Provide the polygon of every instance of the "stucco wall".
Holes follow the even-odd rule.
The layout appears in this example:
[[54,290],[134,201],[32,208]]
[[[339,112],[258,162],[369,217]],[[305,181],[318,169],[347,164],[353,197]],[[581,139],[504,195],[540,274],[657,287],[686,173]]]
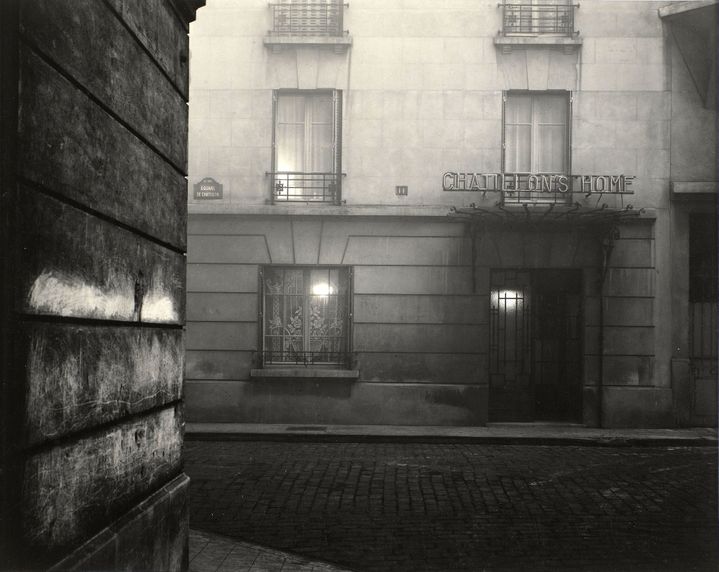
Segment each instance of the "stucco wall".
[[[478,201],[477,193],[441,193],[441,175],[446,171],[501,172],[502,90],[567,90],[573,92],[572,167],[575,173],[623,173],[637,176],[633,201],[646,207],[667,205],[669,152],[669,90],[662,24],[656,10],[663,2],[616,2],[586,1],[576,12],[576,27],[584,44],[568,54],[562,48],[520,47],[506,53],[493,43],[501,26],[501,11],[492,0],[464,0],[443,4],[427,0],[409,0],[393,3],[358,0],[345,9],[345,26],[352,38],[352,46],[343,53],[312,47],[286,48],[276,54],[262,42],[271,24],[271,11],[263,0],[247,0],[240,5],[219,0],[210,2],[191,27],[190,184],[210,175],[224,184],[225,199],[211,203],[220,210],[223,205],[264,204],[269,198],[269,180],[265,173],[271,170],[272,90],[282,88],[331,88],[343,90],[343,198],[350,204],[418,205],[427,204],[465,204]],[[395,196],[394,185],[408,185],[408,196]]]
[[[348,241],[348,254],[360,256],[356,278],[357,309],[385,321],[370,324],[357,315],[357,350],[364,353],[360,384],[370,403],[380,403],[388,388],[474,381],[486,392],[486,351],[465,351],[466,335],[478,349],[486,342],[486,291],[453,291],[467,284],[466,245],[458,266],[447,266],[464,231],[456,224],[455,239],[434,237],[426,244],[411,238],[427,214],[444,216],[450,206],[494,206],[499,196],[492,193],[441,192],[443,172],[502,172],[502,93],[511,90],[562,90],[571,93],[571,171],[576,174],[623,174],[635,176],[632,197],[572,195],[581,205],[652,209],[642,224],[620,226],[608,266],[601,303],[599,289],[586,293],[585,422],[594,424],[600,408],[593,385],[604,384],[604,423],[611,425],[671,425],[671,306],[670,161],[674,158],[671,119],[696,124],[702,114],[674,117],[672,98],[672,50],[657,10],[667,2],[611,2],[587,0],[576,11],[577,46],[497,46],[502,10],[489,0],[460,0],[444,3],[427,0],[393,2],[358,0],[345,9],[345,22],[353,43],[346,51],[312,47],[285,48],[276,52],[262,43],[272,22],[269,7],[259,0],[245,1],[240,11],[232,1],[212,0],[191,29],[190,184],[210,175],[225,185],[223,200],[191,202],[189,318],[188,393],[193,420],[264,420],[285,389],[265,389],[261,399],[245,380],[257,335],[257,267],[278,253],[301,252],[306,238],[323,233],[322,261],[327,262],[348,234],[365,235]],[[343,91],[343,207],[269,205],[272,156],[272,89],[334,88]],[[503,247],[477,261],[481,272],[513,265],[533,267],[582,267],[588,277],[602,264],[587,253],[583,261],[554,260],[529,234],[504,235],[495,228],[486,232]],[[461,409],[415,409],[401,398],[393,404],[400,417],[421,422],[468,422]],[[335,398],[319,399],[325,389],[314,388],[315,398],[304,401],[318,422],[351,418]],[[448,339],[448,359],[420,343],[424,339]],[[453,322],[470,305],[479,313],[478,323]],[[596,309],[604,303],[604,349],[595,346],[600,326]],[[357,419],[387,421],[380,409],[369,406]],[[208,238],[214,227],[229,235],[258,235],[253,238]],[[486,419],[486,393],[476,397],[480,413],[473,421]],[[383,344],[387,351],[373,353],[363,346],[365,331],[369,342]],[[374,217],[347,217],[375,205]],[[382,220],[393,213],[398,217],[392,233]],[[395,185],[408,185],[408,196],[395,196]],[[707,171],[706,151],[700,152],[700,171]],[[235,257],[208,265],[207,256]],[[229,288],[235,302],[213,288]],[[572,245],[573,237],[564,233],[558,241]],[[445,259],[421,262],[433,252]],[[252,213],[268,217],[256,220],[244,217]],[[414,405],[429,401],[415,394]],[[225,325],[209,324],[230,316]],[[425,307],[428,293],[437,298]]]

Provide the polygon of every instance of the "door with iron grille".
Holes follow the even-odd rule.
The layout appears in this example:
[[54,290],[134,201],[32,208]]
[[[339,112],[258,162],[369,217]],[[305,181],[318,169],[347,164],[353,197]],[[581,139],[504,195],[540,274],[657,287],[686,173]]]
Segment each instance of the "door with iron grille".
[[697,213],[690,215],[689,252],[689,267],[690,353],[693,383],[692,389],[694,422],[700,424],[708,422],[713,425],[716,418],[717,377],[717,222],[714,214]]
[[540,269],[536,270],[494,270],[491,277],[490,318],[490,374],[489,411],[490,421],[542,421],[581,422],[582,405],[581,270]]

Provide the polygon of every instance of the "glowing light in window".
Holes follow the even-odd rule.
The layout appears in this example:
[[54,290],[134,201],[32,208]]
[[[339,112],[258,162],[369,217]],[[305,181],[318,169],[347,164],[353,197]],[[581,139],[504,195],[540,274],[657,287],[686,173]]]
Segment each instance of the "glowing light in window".
[[497,291],[495,290],[491,292],[491,306],[496,309],[500,309],[507,312],[511,312],[517,309],[517,305],[523,302],[523,294],[521,291],[513,290],[501,290]]
[[312,286],[312,294],[315,296],[328,296],[334,293],[334,289],[327,283],[317,283]]

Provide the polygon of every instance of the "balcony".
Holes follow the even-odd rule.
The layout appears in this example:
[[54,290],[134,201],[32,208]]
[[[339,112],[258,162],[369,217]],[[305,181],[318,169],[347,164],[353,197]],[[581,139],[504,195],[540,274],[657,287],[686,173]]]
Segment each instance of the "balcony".
[[572,195],[571,178],[565,188],[560,186],[556,183],[551,183],[554,174],[507,173],[506,178],[506,184],[502,194],[501,204],[504,206],[511,205],[538,204],[568,205],[573,203]]
[[351,43],[351,39],[343,27],[345,4],[339,0],[279,0],[270,4],[272,15],[272,29],[265,38],[264,44],[276,51],[285,46],[309,45],[316,46],[333,46],[336,52],[344,51]]
[[310,202],[339,204],[341,200],[341,174],[326,172],[305,172],[283,171],[268,173],[272,178],[272,204],[295,202]]
[[578,37],[579,32],[575,30],[575,10],[579,8],[579,4],[572,4],[567,0],[505,0],[499,5],[502,9],[502,29],[494,44],[502,46],[505,51],[511,51],[512,46],[545,45],[565,46],[565,50],[570,51],[583,42]]

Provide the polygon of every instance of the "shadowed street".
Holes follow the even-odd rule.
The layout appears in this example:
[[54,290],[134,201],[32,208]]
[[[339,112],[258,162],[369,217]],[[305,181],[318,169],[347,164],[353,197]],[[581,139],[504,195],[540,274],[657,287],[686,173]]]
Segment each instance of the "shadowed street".
[[189,441],[185,443],[187,473],[191,478],[191,527],[359,570],[716,570],[717,557],[716,450],[712,447],[590,447],[457,444]]

